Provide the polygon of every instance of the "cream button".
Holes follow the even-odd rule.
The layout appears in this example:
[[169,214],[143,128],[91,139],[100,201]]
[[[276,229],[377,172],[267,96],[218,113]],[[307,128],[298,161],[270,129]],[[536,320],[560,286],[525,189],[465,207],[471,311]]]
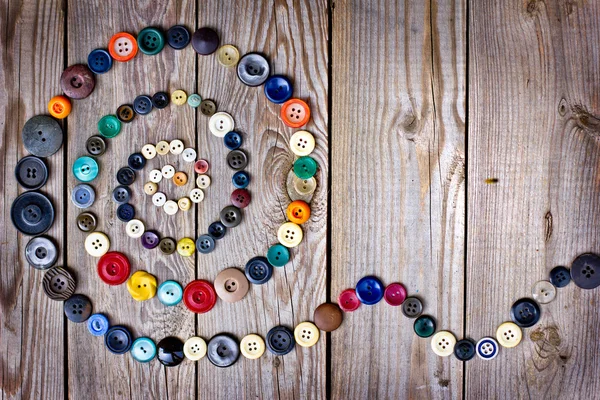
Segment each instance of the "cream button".
[[204,193],[201,189],[197,188],[193,189],[192,189],[189,194],[191,201],[195,203],[199,203],[203,201],[204,197]]
[[157,152],[156,147],[152,144],[147,144],[142,147],[141,154],[147,159],[152,159],[156,156]]
[[166,214],[170,215],[174,215],[178,212],[179,208],[177,203],[173,200],[169,200],[164,203],[163,208]]
[[309,322],[302,322],[295,328],[294,332],[294,336],[296,341],[300,346],[305,347],[311,347],[317,343],[320,335],[319,330],[313,323]]
[[551,302],[555,299],[556,295],[556,288],[550,281],[542,280],[535,283],[532,288],[532,296],[534,300],[541,304],[546,304]]
[[284,246],[289,248],[297,246],[302,241],[303,235],[302,229],[296,224],[291,222],[287,222],[280,226],[278,233],[278,239],[280,243]]
[[156,183],[152,182],[148,182],[144,184],[144,192],[148,195],[152,195],[156,193],[158,189],[158,185]]
[[170,149],[169,143],[165,141],[161,141],[156,144],[156,150],[159,155],[165,155],[169,153]]
[[307,131],[301,130],[294,133],[290,139],[290,148],[293,153],[299,156],[306,156],[313,152],[315,145],[315,140],[313,135]]
[[294,181],[294,187],[297,192],[302,195],[310,195],[315,192],[316,186],[316,181],[314,177],[312,177],[308,179],[301,179],[296,177]]
[[175,174],[175,168],[171,165],[165,165],[161,170],[161,172],[164,178],[169,179],[171,179]]
[[162,173],[161,171],[157,169],[154,169],[150,171],[149,175],[149,179],[151,182],[158,183],[162,180]]
[[209,187],[211,183],[211,180],[209,176],[207,175],[199,175],[196,180],[196,185],[201,189],[205,189]]
[[152,202],[155,206],[160,207],[161,207],[165,204],[166,200],[166,196],[164,193],[160,192],[156,192],[152,197]]
[[177,155],[181,154],[184,150],[184,145],[182,141],[178,139],[177,139],[170,142],[170,150],[171,154]]
[[94,232],[86,237],[84,244],[87,253],[94,257],[101,257],[109,251],[110,247],[110,241],[108,237],[104,233],[100,232]]
[[258,359],[264,354],[265,350],[265,343],[263,339],[259,335],[253,334],[249,334],[242,339],[240,343],[240,349],[243,356],[249,359]]
[[197,361],[201,359],[206,355],[207,351],[207,345],[204,339],[199,337],[195,336],[190,338],[184,343],[184,347],[183,349],[185,357],[192,361]]
[[184,211],[188,211],[191,207],[191,203],[192,204],[190,199],[186,197],[183,197],[178,200],[177,204],[180,210]]
[[432,338],[431,343],[431,347],[434,353],[439,356],[444,357],[450,356],[453,352],[456,342],[456,338],[451,332],[445,331],[438,331]]
[[183,150],[182,157],[185,162],[195,162],[197,154],[195,150],[192,148],[186,148]]
[[217,51],[217,59],[220,64],[226,67],[230,67],[235,66],[238,62],[240,57],[238,49],[232,45],[222,45]]
[[129,237],[134,238],[139,238],[143,235],[145,231],[145,227],[142,221],[141,221],[137,219],[131,219],[126,225],[126,233]]
[[227,302],[232,303],[239,301],[246,295],[249,289],[249,284],[245,274],[236,268],[229,268],[220,272],[215,279],[214,283],[214,287],[217,294],[221,299]]
[[222,112],[218,112],[211,117],[209,121],[209,129],[214,136],[220,137],[224,137],[228,132],[233,131],[235,125],[232,117],[228,113]]
[[502,347],[511,348],[517,346],[520,342],[522,338],[522,332],[520,328],[516,324],[512,322],[505,322],[498,327],[496,334],[496,338]]

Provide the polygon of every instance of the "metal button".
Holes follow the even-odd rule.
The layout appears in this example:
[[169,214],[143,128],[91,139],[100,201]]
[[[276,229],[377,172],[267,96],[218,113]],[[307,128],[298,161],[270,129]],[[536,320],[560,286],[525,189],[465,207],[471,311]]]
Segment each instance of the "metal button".
[[50,268],[56,263],[58,256],[58,252],[55,244],[50,238],[43,236],[39,236],[31,239],[27,244],[25,250],[25,255],[28,262],[32,267],[40,270],[44,270]]
[[38,189],[47,183],[48,176],[48,170],[47,166],[43,160],[34,156],[26,156],[17,163],[15,170],[15,175],[18,183],[27,190],[33,190]]
[[56,153],[61,147],[63,140],[63,133],[61,128],[57,121],[50,117],[42,115],[31,117],[24,125],[22,131],[22,139],[26,150],[33,155],[40,157],[48,157]]
[[153,107],[151,98],[149,96],[145,95],[140,95],[135,98],[133,105],[133,107],[136,113],[140,115],[145,115],[149,114],[152,110]]
[[54,221],[55,216],[54,207],[48,198],[44,195],[38,192],[31,191],[23,193],[14,200],[11,207],[11,219],[13,224],[18,231],[24,234],[34,236],[43,234],[50,228]]
[[71,275],[66,269],[56,266],[47,270],[44,276],[42,283],[43,289],[45,293],[51,300],[62,301],[66,300],[74,293],[76,285],[75,281]]

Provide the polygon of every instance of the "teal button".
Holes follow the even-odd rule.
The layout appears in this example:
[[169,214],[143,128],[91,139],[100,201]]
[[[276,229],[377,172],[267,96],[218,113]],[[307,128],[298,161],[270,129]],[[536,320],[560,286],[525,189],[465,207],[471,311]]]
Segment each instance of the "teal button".
[[414,330],[416,334],[420,337],[425,338],[430,337],[435,332],[436,328],[436,324],[433,318],[427,315],[423,315],[416,319],[414,323]]
[[139,50],[143,53],[147,55],[155,55],[159,53],[163,48],[165,43],[164,36],[161,31],[155,28],[148,27],[144,29],[138,34],[137,41]]
[[98,130],[100,134],[104,137],[108,138],[112,138],[116,136],[120,133],[121,129],[121,123],[117,117],[113,115],[107,115],[102,117],[98,123]]
[[272,266],[279,267],[283,267],[288,262],[290,258],[290,254],[288,248],[280,244],[275,244],[268,249],[267,255],[267,259]]
[[160,284],[157,291],[157,296],[162,304],[169,306],[174,306],[181,302],[183,295],[183,290],[181,286],[178,282],[172,280],[168,280]]
[[82,156],[75,161],[73,165],[73,173],[76,178],[80,181],[85,182],[89,182],[95,179],[99,172],[99,168],[97,162],[92,158],[88,156]]
[[192,95],[188,96],[187,103],[190,107],[195,108],[199,107],[202,101],[202,98],[197,94],[190,94]]
[[317,170],[317,164],[315,160],[311,157],[307,156],[304,156],[297,159],[293,166],[294,172],[298,178],[303,179],[309,179],[315,175]]
[[140,337],[133,342],[132,346],[130,351],[133,358],[137,361],[141,363],[146,363],[150,361],[155,358],[157,350],[156,345],[153,340],[147,337]]

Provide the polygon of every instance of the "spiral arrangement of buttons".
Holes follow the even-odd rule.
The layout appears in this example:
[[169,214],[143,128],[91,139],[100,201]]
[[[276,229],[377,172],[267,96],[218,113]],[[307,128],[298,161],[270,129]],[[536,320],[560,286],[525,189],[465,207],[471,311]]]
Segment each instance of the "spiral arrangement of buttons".
[[[424,304],[417,296],[409,296],[401,283],[384,284],[375,276],[366,276],[359,280],[354,288],[344,290],[338,297],[338,304],[324,303],[315,309],[312,322],[302,322],[292,330],[285,326],[276,326],[269,330],[265,341],[259,334],[249,334],[240,341],[228,334],[218,334],[207,342],[197,335],[184,341],[174,337],[164,338],[157,343],[149,337],[133,338],[128,328],[121,325],[111,326],[105,314],[93,313],[91,300],[83,294],[75,294],[76,282],[67,269],[56,265],[58,253],[54,240],[44,235],[54,222],[54,208],[50,199],[38,191],[48,180],[48,169],[44,160],[58,151],[63,141],[63,131],[57,120],[65,118],[71,113],[71,99],[85,99],[95,89],[95,75],[109,72],[114,61],[127,62],[135,58],[139,51],[152,56],[162,51],[166,41],[173,50],[183,50],[191,42],[196,53],[205,56],[216,53],[218,62],[225,67],[235,67],[240,81],[247,86],[264,86],[264,94],[272,103],[281,104],[280,118],[290,128],[301,128],[310,120],[310,109],[306,102],[292,97],[293,87],[286,76],[270,75],[269,61],[260,53],[249,53],[241,57],[233,45],[219,46],[220,38],[214,29],[203,27],[191,34],[185,26],[175,25],[165,33],[153,27],[144,29],[135,38],[128,33],[117,33],[109,41],[108,50],[96,49],[89,54],[87,65],[79,64],[68,67],[61,76],[62,95],[54,96],[47,105],[51,116],[37,115],[28,120],[22,130],[23,144],[30,154],[17,163],[15,174],[20,185],[27,190],[15,199],[11,208],[11,219],[17,231],[34,237],[26,244],[25,255],[31,267],[46,271],[43,280],[43,291],[53,300],[64,301],[64,313],[71,322],[86,322],[91,335],[103,336],[105,346],[115,354],[130,353],[138,362],[148,362],[156,358],[165,366],[176,366],[186,359],[196,361],[206,356],[216,367],[232,366],[241,354],[250,359],[260,358],[267,349],[277,356],[291,352],[296,344],[309,348],[319,341],[320,331],[332,332],[342,324],[343,312],[353,312],[363,305],[375,305],[383,299],[391,306],[400,306],[403,314],[414,321],[414,332],[420,337],[431,338],[431,348],[439,357],[453,355],[464,362],[477,355],[486,360],[495,358],[501,346],[508,348],[518,345],[522,337],[522,329],[536,325],[541,315],[540,304],[553,302],[559,288],[565,287],[572,280],[579,288],[592,289],[600,286],[600,257],[589,253],[578,256],[569,268],[558,266],[551,270],[549,279],[535,282],[530,297],[518,299],[510,309],[511,320],[497,327],[495,338],[485,337],[476,342],[468,338],[458,340],[450,331],[436,331],[435,318],[423,314]],[[184,257],[215,251],[215,241],[222,239],[229,229],[242,223],[242,211],[252,200],[247,188],[251,177],[244,170],[250,160],[242,149],[242,135],[235,131],[234,117],[225,112],[218,112],[214,101],[178,89],[170,95],[160,91],[152,96],[140,95],[132,103],[119,106],[115,115],[103,116],[98,123],[99,135],[91,136],[86,143],[87,156],[80,157],[73,163],[73,174],[81,183],[73,189],[71,199],[78,208],[86,209],[95,202],[95,189],[89,185],[99,174],[99,166],[95,158],[106,152],[106,139],[115,139],[121,131],[121,124],[170,105],[200,107],[201,114],[209,117],[209,130],[215,136],[221,138],[228,150],[227,164],[233,170],[231,204],[222,209],[219,220],[208,226],[208,232],[196,238],[160,238],[158,232],[146,228],[129,202],[132,195],[130,186],[149,159],[169,153],[182,156],[185,162],[194,163],[196,187],[189,192],[189,196],[173,201],[157,190],[161,179],[171,179],[176,186],[184,186],[188,181],[187,175],[170,165],[151,171],[143,191],[169,215],[189,210],[192,204],[204,201],[204,190],[210,185],[209,161],[197,158],[196,151],[178,139],[149,144],[129,156],[127,164],[117,172],[118,185],[112,192],[118,218],[126,223],[126,233],[148,249],[159,248],[163,254],[178,254]],[[288,190],[292,201],[287,208],[287,221],[278,230],[278,243],[271,246],[265,256],[256,256],[246,263],[244,273],[236,268],[227,268],[216,276],[214,282],[195,280],[182,287],[180,283],[170,280],[158,284],[157,279],[147,271],[137,270],[132,275],[130,261],[125,254],[111,250],[107,234],[96,231],[97,217],[87,210],[77,217],[77,228],[88,233],[84,248],[92,257],[98,257],[97,272],[101,280],[110,286],[125,284],[134,301],[146,301],[156,296],[165,307],[175,306],[182,301],[192,313],[206,313],[214,307],[218,297],[225,302],[238,302],[250,290],[250,283],[258,285],[267,283],[273,274],[273,267],[284,267],[290,259],[290,249],[295,247],[304,239],[301,225],[310,219],[310,199],[316,188],[317,163],[310,155],[316,146],[314,136],[306,130],[299,130],[290,137],[290,149],[297,157],[293,165],[293,183]]]

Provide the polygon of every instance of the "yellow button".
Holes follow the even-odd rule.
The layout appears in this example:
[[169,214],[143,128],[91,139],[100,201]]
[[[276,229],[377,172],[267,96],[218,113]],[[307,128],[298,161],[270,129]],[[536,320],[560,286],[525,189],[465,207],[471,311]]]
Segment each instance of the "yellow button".
[[171,101],[175,104],[180,106],[186,104],[187,100],[187,95],[185,91],[181,90],[175,90],[171,95]]
[[191,201],[195,203],[199,203],[203,201],[204,197],[204,193],[201,189],[197,188],[195,188],[190,191],[190,195]]
[[144,271],[136,271],[129,279],[127,282],[127,287],[129,292],[135,301],[142,301],[150,299],[155,296],[157,288],[157,282],[156,278],[152,275]]
[[431,344],[432,349],[435,354],[442,357],[446,357],[453,354],[454,347],[456,343],[456,339],[454,335],[450,332],[446,331],[439,331],[432,337]]
[[306,156],[312,153],[315,147],[315,140],[312,134],[304,130],[295,132],[290,139],[290,148],[295,155],[302,156]]
[[235,66],[238,62],[240,57],[238,49],[232,45],[224,45],[219,48],[217,52],[217,56],[218,62],[222,65],[226,67],[230,67]]
[[188,180],[188,178],[186,174],[184,172],[180,171],[176,173],[175,173],[173,177],[173,182],[174,182],[176,186],[182,186],[186,184]]
[[496,337],[498,341],[503,347],[510,348],[517,346],[520,342],[522,338],[522,332],[520,328],[516,324],[512,322],[505,322],[499,326],[496,333]]
[[294,333],[295,339],[298,344],[303,347],[311,347],[317,343],[319,339],[320,334],[319,330],[313,323],[309,322],[302,322],[295,328]]
[[156,156],[157,152],[156,147],[152,144],[147,144],[142,147],[142,155],[147,159],[152,159]]
[[167,215],[174,215],[178,212],[179,208],[178,204],[174,201],[173,200],[169,200],[164,203],[163,208],[163,209]]
[[207,345],[204,339],[199,337],[195,336],[191,337],[185,342],[183,351],[185,356],[190,360],[195,361],[199,360],[205,356],[207,352]]
[[137,219],[131,219],[126,225],[126,233],[129,237],[134,238],[139,238],[143,235],[145,231],[145,227],[142,221],[141,221]]
[[251,359],[257,359],[263,355],[265,351],[265,343],[263,339],[259,335],[253,334],[249,334],[242,339],[240,343],[240,348],[241,352],[246,358]]
[[165,155],[169,153],[170,149],[169,143],[165,141],[161,141],[156,144],[156,152],[160,155]]
[[184,150],[184,145],[182,141],[178,139],[176,139],[170,142],[170,150],[171,154],[177,155],[181,154]]
[[187,211],[191,208],[191,204],[192,204],[190,199],[186,197],[184,197],[178,200],[178,205],[179,209],[183,211]]
[[205,189],[209,187],[211,183],[211,180],[209,176],[207,175],[199,175],[196,180],[196,182],[197,186],[201,189]]
[[156,183],[152,182],[148,182],[144,184],[144,192],[148,195],[152,195],[157,192],[158,186]]
[[303,233],[300,227],[296,224],[291,222],[287,222],[280,226],[278,233],[278,239],[281,244],[289,248],[296,247],[301,242],[303,237]]
[[185,257],[189,257],[193,255],[195,250],[195,244],[193,240],[189,238],[183,238],[177,242],[177,250],[179,254]]
[[100,232],[94,232],[86,237],[84,245],[86,250],[91,256],[96,257],[100,257],[107,253],[110,247],[110,241],[108,237],[104,233]]
[[149,179],[151,182],[158,183],[163,179],[161,170],[155,169],[154,169],[150,171],[149,175]]

